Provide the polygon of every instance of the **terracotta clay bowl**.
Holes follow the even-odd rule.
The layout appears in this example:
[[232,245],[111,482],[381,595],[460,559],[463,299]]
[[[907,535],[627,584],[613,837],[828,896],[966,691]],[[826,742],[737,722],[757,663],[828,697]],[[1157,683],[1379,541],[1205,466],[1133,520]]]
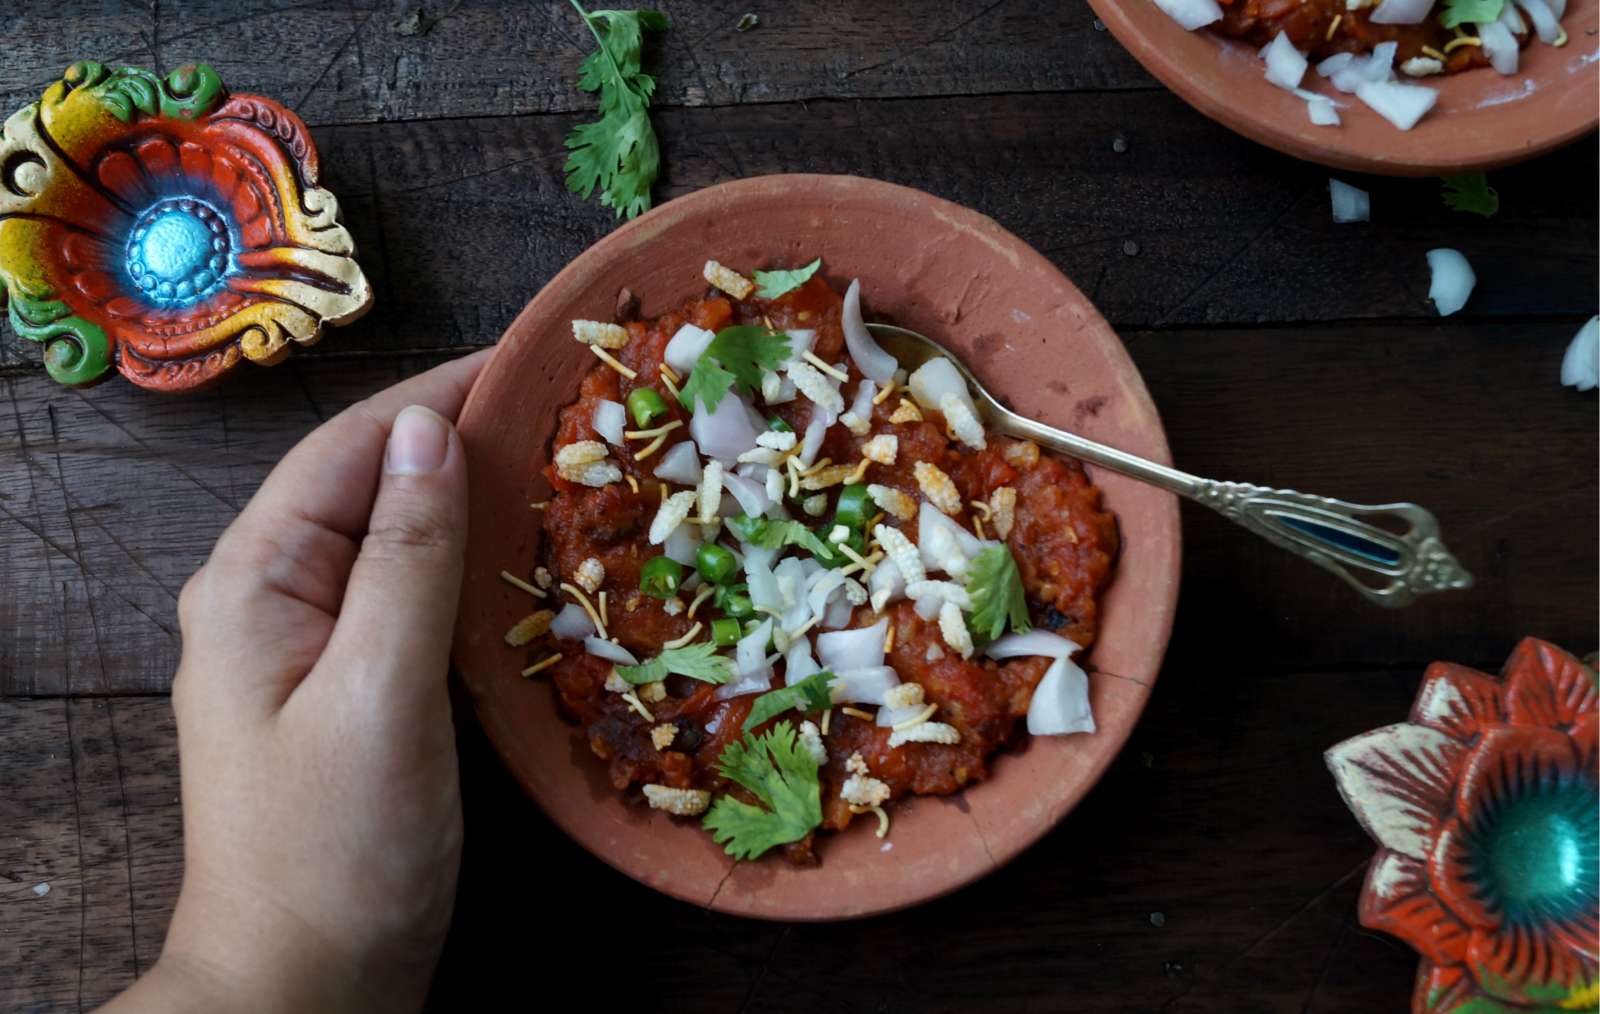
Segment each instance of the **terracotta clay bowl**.
[[1102,634],[1089,659],[1097,733],[1033,741],[1021,752],[999,758],[989,779],[953,799],[919,798],[897,807],[887,848],[869,820],[819,842],[820,867],[794,869],[776,854],[736,866],[695,822],[675,820],[615,792],[581,735],[557,716],[550,686],[518,676],[526,652],[505,647],[502,634],[531,608],[529,597],[498,579],[501,569],[527,575],[538,560],[540,536],[528,504],[551,494],[539,471],[548,459],[558,406],[569,402],[594,358],[570,337],[572,318],[611,319],[620,289],[629,288],[650,317],[704,290],[700,269],[708,256],[742,268],[822,256],[826,278],[839,289],[860,276],[870,318],[910,326],[946,342],[1018,410],[1159,461],[1170,460],[1164,432],[1145,386],[1115,334],[1080,291],[1040,255],[985,216],[914,190],[861,178],[790,174],[724,184],[677,199],[614,231],[561,271],[513,321],[466,403],[460,423],[471,472],[471,535],[453,659],[488,735],[527,791],[559,826],[598,858],[647,885],[694,904],[733,914],[784,920],[844,919],[899,909],[944,894],[993,870],[1045,834],[1086,794],[1126,740],[1148,697],[1169,636],[1178,588],[1180,547],[1177,503],[1170,495],[1113,474],[1095,474],[1125,542],[1104,607]]
[[1549,151],[1594,130],[1600,119],[1600,0],[1571,0],[1562,21],[1570,41],[1560,49],[1534,41],[1523,49],[1518,74],[1506,77],[1486,68],[1422,82],[1442,91],[1436,106],[1410,131],[1401,132],[1350,95],[1338,93],[1310,69],[1305,86],[1343,102],[1340,127],[1321,127],[1310,124],[1303,101],[1265,80],[1263,64],[1253,48],[1206,31],[1186,32],[1150,0],[1089,0],[1096,14],[1140,63],[1186,102],[1234,131],[1284,153],[1335,168],[1397,176],[1445,175],[1504,166]]

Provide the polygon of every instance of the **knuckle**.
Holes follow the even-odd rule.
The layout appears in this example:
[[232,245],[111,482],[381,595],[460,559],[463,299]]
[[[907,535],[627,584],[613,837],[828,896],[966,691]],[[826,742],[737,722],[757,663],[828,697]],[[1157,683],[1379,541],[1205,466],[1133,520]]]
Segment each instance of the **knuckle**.
[[446,554],[454,551],[457,541],[457,534],[441,513],[419,504],[384,511],[381,516],[376,517],[364,540],[362,556],[406,556]]

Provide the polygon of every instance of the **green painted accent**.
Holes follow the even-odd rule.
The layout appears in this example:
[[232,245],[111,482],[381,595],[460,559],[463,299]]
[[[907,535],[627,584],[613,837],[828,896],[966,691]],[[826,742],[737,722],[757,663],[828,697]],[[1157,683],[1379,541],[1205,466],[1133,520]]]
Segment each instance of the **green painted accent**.
[[96,79],[96,68],[104,79],[90,86],[96,97],[113,116],[125,123],[132,122],[136,115],[189,119],[205,114],[218,105],[226,93],[219,75],[207,64],[186,65],[171,72],[164,81],[151,72],[139,68],[123,67],[105,76],[100,65],[85,63],[69,67],[69,76],[81,66],[87,80]]
[[110,367],[110,344],[106,332],[96,324],[73,314],[65,302],[12,291],[9,295],[9,317],[12,328],[20,337],[45,344],[43,359],[47,372],[56,382],[69,386],[82,386],[98,380]]

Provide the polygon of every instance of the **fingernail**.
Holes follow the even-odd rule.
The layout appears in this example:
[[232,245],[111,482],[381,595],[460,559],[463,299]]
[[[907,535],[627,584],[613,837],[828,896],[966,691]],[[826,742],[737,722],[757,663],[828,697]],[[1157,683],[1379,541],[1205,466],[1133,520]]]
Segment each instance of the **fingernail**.
[[404,475],[416,475],[434,472],[443,465],[448,451],[450,425],[442,416],[424,406],[412,405],[400,412],[393,425],[385,453],[385,471],[391,474]]

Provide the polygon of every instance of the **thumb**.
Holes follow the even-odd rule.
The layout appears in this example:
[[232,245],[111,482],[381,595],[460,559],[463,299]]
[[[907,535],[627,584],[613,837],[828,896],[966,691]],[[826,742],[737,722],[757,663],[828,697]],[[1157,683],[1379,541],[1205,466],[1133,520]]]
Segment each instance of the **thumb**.
[[449,648],[462,578],[467,512],[466,469],[461,441],[450,422],[429,408],[412,404],[396,416],[386,446],[382,477],[365,536],[346,588],[337,623],[318,668],[329,668],[336,678],[366,684],[345,689],[380,692],[391,700],[431,699],[445,691]]

